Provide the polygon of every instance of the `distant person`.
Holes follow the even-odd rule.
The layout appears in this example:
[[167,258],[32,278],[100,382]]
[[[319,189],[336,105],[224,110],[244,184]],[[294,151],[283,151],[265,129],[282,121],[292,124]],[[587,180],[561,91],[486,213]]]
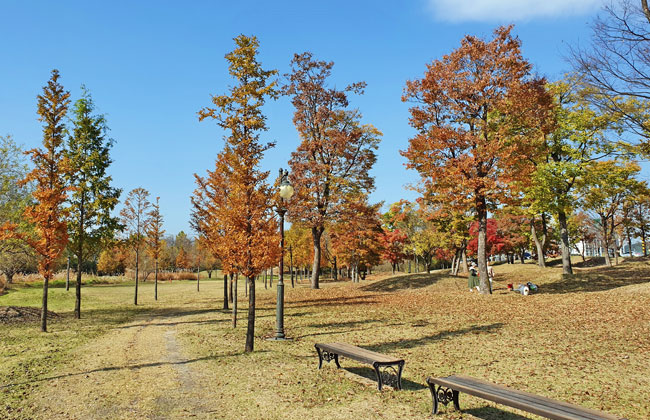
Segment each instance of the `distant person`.
[[468,283],[469,291],[471,292],[475,287],[478,291],[479,289],[478,269],[477,266],[473,261],[470,265],[469,272]]

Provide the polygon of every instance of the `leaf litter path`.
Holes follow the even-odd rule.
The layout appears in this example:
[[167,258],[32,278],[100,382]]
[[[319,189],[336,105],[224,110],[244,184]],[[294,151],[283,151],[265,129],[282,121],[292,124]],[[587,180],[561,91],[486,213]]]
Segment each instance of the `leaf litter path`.
[[130,419],[215,418],[216,409],[210,405],[212,398],[202,396],[209,379],[192,363],[198,360],[186,357],[176,337],[179,316],[159,316],[142,318],[113,330],[75,352],[71,361],[40,389],[35,397],[36,412],[39,417],[45,419]]

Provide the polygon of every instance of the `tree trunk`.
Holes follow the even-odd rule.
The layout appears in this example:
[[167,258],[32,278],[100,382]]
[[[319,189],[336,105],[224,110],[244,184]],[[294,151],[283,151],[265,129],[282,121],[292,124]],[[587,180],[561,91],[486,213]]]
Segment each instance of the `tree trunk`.
[[319,289],[319,280],[321,257],[321,239],[324,228],[322,227],[312,227],[312,234],[314,254],[312,273],[311,280],[311,289]]
[[136,249],[136,256],[135,275],[135,287],[134,304],[137,305],[138,295],[138,271],[139,253],[139,249]]
[[233,287],[234,275],[232,272],[230,275],[229,290],[230,288],[229,300],[232,305],[233,302]]
[[392,275],[396,274],[395,273],[395,263],[393,263],[391,264],[392,268]]
[[155,299],[157,302],[158,292],[158,261],[156,258],[155,263]]
[[608,218],[606,217],[601,216],[601,223],[603,230],[603,236],[605,252],[605,260],[606,266],[610,267],[612,266],[611,259],[609,254],[610,244],[610,239],[608,235]]
[[41,323],[41,332],[47,332],[47,321],[48,299],[48,294],[49,278],[44,275],[43,294],[42,300]]
[[252,352],[254,348],[254,335],[255,313],[255,282],[248,276],[247,280],[249,284],[249,298],[248,317],[248,321],[246,337],[245,352]]
[[546,241],[546,235],[544,232],[542,236],[542,241],[540,241],[537,235],[534,218],[531,218],[530,224],[531,226],[531,235],[534,241],[536,247],[538,258],[538,263],[539,267],[544,268],[546,267],[545,260],[544,250],[544,246]]
[[233,295],[232,300],[233,298],[232,321],[232,325],[234,329],[236,327],[237,319],[237,290],[238,274],[236,274],[234,278]]
[[570,253],[570,249],[568,229],[566,213],[562,210],[558,210],[558,220],[560,227],[561,246],[562,258],[563,274],[567,274],[572,275],[573,273]]
[[208,274],[208,278],[211,279],[212,270],[207,270]]
[[81,318],[80,312],[81,302],[81,293],[82,271],[82,267],[81,263],[82,259],[82,253],[80,250],[77,256],[77,270],[76,274],[75,297],[75,303],[74,316],[76,320]]
[[70,258],[68,255],[67,259],[66,276],[66,291],[69,291],[70,279]]
[[334,281],[338,281],[338,274],[337,259],[335,255],[333,258],[333,264],[332,271],[333,279]]
[[228,308],[229,310],[228,301],[229,300],[228,293],[228,274],[224,273],[223,278],[224,284],[223,303],[223,309],[227,310]]
[[627,241],[629,250],[628,253],[631,258],[633,256],[632,249],[631,233],[629,227],[626,227]]
[[488,278],[487,265],[487,209],[485,197],[479,195],[476,199],[476,206],[478,221],[478,247],[477,251],[479,278],[479,290],[481,294],[491,294]]
[[200,264],[198,268],[197,266],[197,292],[201,291],[200,290],[200,285],[199,287],[200,279]]
[[272,288],[273,280],[273,267],[270,268],[269,286],[271,288]]
[[291,283],[293,289],[295,287],[294,282],[294,271],[293,262],[292,247],[290,244],[289,248],[290,260],[290,267]]
[[646,237],[646,232],[644,228],[641,228],[642,247],[642,252],[643,250],[644,257],[647,257]]
[[467,258],[467,249],[465,248],[463,248],[461,252],[462,252],[462,266],[463,270],[462,272],[463,274],[467,274],[469,271],[468,263]]

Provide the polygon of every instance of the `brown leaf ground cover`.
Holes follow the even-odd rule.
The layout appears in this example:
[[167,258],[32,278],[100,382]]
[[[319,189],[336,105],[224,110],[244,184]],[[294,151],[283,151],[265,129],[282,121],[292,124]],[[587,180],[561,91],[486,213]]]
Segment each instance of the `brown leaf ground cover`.
[[[497,277],[492,297],[466,291],[466,278],[454,278],[443,272],[377,277],[358,284],[338,282],[326,283],[321,290],[287,286],[286,333],[292,340],[285,342],[266,341],[263,337],[273,335],[275,323],[275,290],[258,289],[259,308],[254,354],[244,354],[245,322],[233,330],[229,312],[220,310],[221,282],[204,281],[199,294],[191,281],[160,284],[160,300],[154,303],[149,284],[142,289],[143,303],[135,309],[130,306],[131,286],[88,286],[86,318],[75,322],[67,312],[71,308],[64,290],[54,289],[52,309],[63,316],[51,324],[53,332],[44,335],[37,332],[37,324],[0,326],[0,418],[261,418],[265,419],[336,418],[427,418],[432,404],[423,379],[429,375],[463,374],[639,420],[650,418],[650,282],[650,264],[643,259],[612,268],[586,267],[574,276],[562,279],[560,267],[540,269],[532,264],[495,266]],[[341,371],[326,363],[319,372],[313,343],[343,341],[406,359],[402,391],[377,391],[371,367],[343,359]],[[462,414],[444,410],[440,418],[529,419],[537,417],[461,394]],[[526,297],[507,291],[506,284],[532,281],[540,286],[540,293]],[[33,288],[13,291],[0,299],[0,306],[32,299]],[[246,306],[240,289],[240,308],[243,318]]]

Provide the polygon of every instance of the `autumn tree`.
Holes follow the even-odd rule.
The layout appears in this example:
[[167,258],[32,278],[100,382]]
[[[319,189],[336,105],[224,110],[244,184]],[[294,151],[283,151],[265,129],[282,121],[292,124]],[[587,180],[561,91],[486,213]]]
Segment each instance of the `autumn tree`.
[[638,235],[641,239],[643,256],[647,256],[647,239],[650,233],[650,190],[646,185],[640,188],[633,202],[632,215],[634,222],[634,233]]
[[[28,171],[22,148],[16,144],[11,136],[0,136],[0,220],[16,224],[19,231],[26,232],[33,227],[22,217],[26,207],[32,203],[31,187],[21,183]],[[0,274],[4,274],[7,284],[11,283],[14,275],[35,265],[35,256],[32,250],[24,241],[14,238],[8,238],[0,241]]]
[[148,214],[149,223],[145,227],[146,242],[148,251],[155,264],[154,273],[154,282],[155,280],[154,290],[155,300],[157,300],[158,292],[158,264],[162,251],[163,241],[162,239],[165,231],[163,228],[163,219],[160,212],[159,201],[160,197],[156,197],[156,202],[151,206],[152,208]]
[[144,244],[146,231],[149,221],[149,216],[148,212],[151,205],[148,199],[150,193],[141,186],[129,192],[120,215],[123,223],[126,227],[129,235],[128,244],[135,254],[135,285],[134,304],[137,305],[138,300],[138,276],[140,257],[140,253]]
[[433,193],[458,202],[461,208],[472,208],[478,222],[478,257],[481,293],[489,293],[486,259],[486,239],[488,206],[502,202],[508,197],[512,180],[527,177],[531,171],[531,165],[521,156],[534,156],[550,109],[550,98],[544,88],[544,80],[531,77],[532,66],[521,56],[519,40],[511,35],[512,27],[500,27],[495,30],[493,40],[487,41],[471,36],[466,36],[457,50],[428,65],[424,78],[407,82],[402,100],[412,102],[410,123],[418,132],[409,142],[409,149],[401,153],[409,160],[407,167],[418,170],[423,179],[423,188],[427,194]]
[[579,77],[589,88],[588,100],[604,113],[620,115],[627,128],[641,138],[644,152],[650,153],[650,55],[648,51],[650,47],[650,13],[647,0],[621,0],[607,4],[592,25],[592,45],[574,47],[571,52],[573,66]]
[[568,228],[568,218],[575,208],[576,200],[576,186],[587,176],[593,162],[616,151],[617,147],[609,138],[612,129],[616,127],[616,116],[596,110],[585,100],[583,91],[573,78],[567,80],[549,84],[548,89],[552,95],[554,103],[553,112],[555,123],[552,130],[544,134],[541,150],[535,161],[535,170],[531,175],[529,184],[524,188],[526,199],[533,211],[539,213],[550,213],[555,217],[559,226],[560,242],[562,256],[563,274],[573,274],[570,257],[571,251]]
[[59,83],[59,70],[53,70],[52,75],[42,94],[37,96],[39,121],[43,122],[43,148],[29,151],[34,168],[21,182],[23,184],[34,183],[33,199],[34,203],[25,209],[24,218],[34,226],[33,236],[19,230],[18,224],[5,221],[0,232],[0,242],[10,238],[23,240],[33,248],[39,259],[38,270],[44,278],[41,319],[41,331],[47,332],[47,324],[48,284],[54,273],[57,260],[65,248],[68,240],[64,205],[67,190],[64,177],[68,166],[63,151],[64,136],[66,132],[64,120],[69,104],[69,94]]
[[100,253],[97,264],[97,269],[100,275],[115,275],[117,274],[124,275],[128,258],[128,255],[125,244],[121,241],[115,241],[109,245],[104,247]]
[[276,81],[269,80],[278,73],[274,70],[264,70],[257,58],[258,38],[241,35],[234,39],[237,48],[225,56],[229,64],[229,71],[235,82],[227,94],[212,97],[213,107],[206,107],[199,111],[199,120],[210,118],[216,120],[218,126],[227,132],[224,149],[218,156],[217,169],[220,163],[226,170],[214,175],[226,177],[229,193],[225,200],[215,203],[215,210],[207,224],[224,231],[229,242],[228,254],[221,257],[228,261],[242,274],[247,277],[249,290],[248,323],[246,337],[245,352],[252,352],[254,347],[255,301],[255,277],[264,269],[270,251],[269,244],[279,244],[277,227],[272,208],[272,192],[267,182],[268,172],[260,171],[259,167],[265,151],[273,147],[275,143],[260,143],[260,134],[267,130],[266,119],[261,110],[267,98],[276,98]]
[[380,237],[384,251],[382,255],[383,259],[391,263],[392,272],[394,275],[396,266],[407,258],[406,250],[405,246],[408,240],[407,235],[398,229],[391,230],[385,227],[384,226],[383,233]]
[[90,253],[96,253],[101,243],[113,238],[116,230],[120,228],[117,218],[110,215],[117,204],[121,190],[110,186],[112,177],[107,174],[107,170],[112,161],[109,154],[113,142],[107,135],[108,129],[103,115],[93,115],[95,107],[89,92],[82,86],[82,97],[76,101],[72,109],[73,119],[73,130],[67,141],[65,152],[69,165],[66,175],[66,180],[73,188],[68,198],[68,234],[70,241],[68,247],[77,260],[76,281],[75,318],[79,319],[81,315],[81,290],[82,266]]
[[[595,240],[598,236],[598,229],[593,220],[587,213],[580,211],[571,215],[568,220],[568,228],[570,243],[573,244],[574,249],[580,253],[583,263],[585,260],[585,253],[587,245]],[[582,247],[577,245],[582,244]]]
[[615,255],[618,255],[618,246],[613,235],[619,222],[615,217],[625,199],[629,196],[638,182],[635,177],[640,171],[638,164],[631,162],[617,162],[613,160],[598,162],[594,162],[589,170],[588,175],[583,181],[581,187],[584,200],[584,208],[598,215],[602,238],[605,246],[605,260],[607,266],[612,266],[609,251],[613,245]]
[[377,264],[383,251],[381,239],[383,235],[379,213],[380,203],[373,205],[368,204],[366,195],[361,194],[349,198],[342,208],[339,220],[332,227],[330,233],[333,250],[340,262],[351,268],[353,282],[359,282],[359,270]]
[[[234,274],[236,270],[232,256],[232,244],[226,237],[229,226],[226,219],[218,212],[227,209],[229,170],[225,164],[224,159],[219,156],[216,162],[214,171],[208,171],[207,177],[201,177],[195,174],[195,179],[197,186],[191,198],[192,206],[192,211],[190,223],[193,229],[199,233],[199,240],[202,240],[215,260],[221,260],[222,271],[224,276],[223,303],[223,309],[229,309],[228,276]],[[236,316],[235,297],[232,293],[229,297],[233,299],[233,326],[236,326]]]
[[284,94],[290,96],[295,111],[293,120],[301,140],[289,163],[291,168],[291,181],[295,188],[296,193],[287,210],[291,222],[300,222],[311,229],[313,246],[313,269],[311,281],[311,288],[319,289],[319,277],[321,262],[321,238],[327,224],[336,221],[340,205],[351,195],[370,192],[374,187],[374,179],[368,174],[376,160],[375,151],[380,140],[381,133],[371,125],[362,125],[360,111],[348,109],[347,93],[363,93],[365,82],[354,83],[341,90],[328,86],[334,62],[316,61],[309,52],[295,55],[291,63],[293,73],[286,75],[289,81],[283,89]]

